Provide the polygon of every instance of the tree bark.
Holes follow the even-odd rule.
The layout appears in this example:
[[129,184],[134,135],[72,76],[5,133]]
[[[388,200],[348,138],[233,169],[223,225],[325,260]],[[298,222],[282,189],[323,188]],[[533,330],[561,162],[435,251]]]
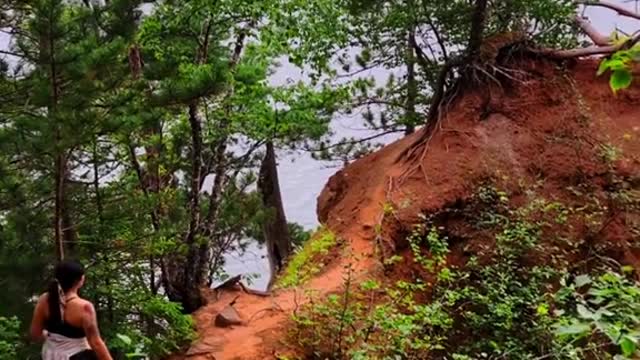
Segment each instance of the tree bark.
[[269,214],[263,225],[263,231],[266,242],[271,270],[271,277],[269,283],[269,288],[271,287],[277,273],[282,270],[284,263],[290,254],[292,249],[290,237],[280,189],[275,152],[273,144],[270,140],[266,145],[266,153],[261,165],[258,183],[258,188],[261,194],[264,207],[268,210]]
[[[204,304],[204,299],[200,291],[201,288],[207,286],[211,269],[209,265],[212,243],[212,239],[217,238],[215,232],[217,227],[220,208],[222,203],[228,165],[226,154],[228,143],[228,127],[230,122],[231,108],[227,100],[233,93],[232,87],[223,101],[224,114],[217,125],[217,139],[212,143],[213,161],[213,186],[208,199],[208,211],[205,217],[201,212],[200,197],[201,186],[205,176],[203,172],[202,153],[203,144],[202,137],[202,125],[197,112],[197,99],[193,100],[188,106],[192,145],[191,164],[192,169],[189,202],[190,217],[188,230],[183,239],[186,248],[186,254],[173,254],[169,258],[163,272],[166,293],[170,300],[182,303],[184,313],[192,313]],[[208,49],[210,37],[211,24],[208,20],[203,26],[200,36],[202,38],[201,45],[197,48],[194,63],[199,64],[206,63],[208,56]],[[240,57],[247,34],[243,31],[238,34],[229,65],[230,71],[233,72]]]
[[202,126],[198,115],[197,104],[194,100],[188,107],[189,118],[189,122],[191,130],[192,145],[191,158],[192,165],[191,174],[191,187],[189,197],[189,202],[190,220],[188,232],[186,239],[187,244],[192,245],[199,229],[200,217],[200,196],[202,164]]
[[[145,146],[146,164],[146,169],[143,169],[137,159],[133,145],[129,144],[130,155],[142,189],[147,198],[151,194],[158,196],[163,185],[159,170],[159,159],[162,149],[162,125],[158,119],[152,125],[145,129],[145,136],[149,139],[153,139],[160,138],[159,143]],[[141,78],[143,69],[143,65],[140,50],[138,45],[134,43],[130,46],[128,56],[128,61],[132,79],[137,80]],[[156,259],[152,251],[149,257],[149,279],[150,289],[153,294],[157,294],[156,277]],[[162,212],[162,204],[159,203],[151,212],[152,224],[155,232],[158,232],[160,228],[160,223],[159,219]],[[161,264],[164,260],[160,259]],[[166,283],[166,280],[162,282]]]

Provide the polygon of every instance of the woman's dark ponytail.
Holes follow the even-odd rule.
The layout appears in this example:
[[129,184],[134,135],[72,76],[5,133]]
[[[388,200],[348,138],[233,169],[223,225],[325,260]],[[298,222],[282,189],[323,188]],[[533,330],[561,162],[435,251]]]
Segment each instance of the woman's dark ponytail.
[[65,293],[76,285],[81,280],[84,273],[84,268],[80,263],[72,261],[64,261],[56,265],[54,272],[54,277],[48,287],[47,294],[48,292],[49,320],[53,323],[60,323],[64,321],[64,309],[66,305]]
[[55,279],[49,283],[47,294],[48,294],[49,319],[52,323],[57,324],[62,322],[60,306],[60,296],[59,292],[60,286],[58,281],[59,280]]

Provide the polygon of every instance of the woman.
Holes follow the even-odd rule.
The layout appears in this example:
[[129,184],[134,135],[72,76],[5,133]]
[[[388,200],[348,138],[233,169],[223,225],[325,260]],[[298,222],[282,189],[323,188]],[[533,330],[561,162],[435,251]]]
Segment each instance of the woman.
[[55,268],[54,279],[45,294],[41,295],[35,309],[31,327],[31,335],[36,341],[44,341],[42,353],[43,360],[83,360],[88,359],[113,360],[99,333],[95,311],[93,306],[90,302],[79,297],[78,290],[83,286],[85,278],[83,266],[77,262],[65,261],[58,264]]

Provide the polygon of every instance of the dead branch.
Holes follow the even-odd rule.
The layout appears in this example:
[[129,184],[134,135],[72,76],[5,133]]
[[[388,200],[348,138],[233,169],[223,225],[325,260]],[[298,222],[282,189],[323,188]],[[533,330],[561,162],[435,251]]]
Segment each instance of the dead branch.
[[[597,31],[593,25],[584,16],[576,16],[575,21],[580,28],[593,42],[595,46],[565,50],[547,49],[536,50],[535,53],[558,59],[568,59],[596,55],[606,55],[614,53],[620,50],[628,49],[636,44],[640,41],[640,37],[637,32],[632,35],[630,39],[620,44],[612,44],[611,38],[603,35]],[[601,1],[588,0],[575,2],[585,6],[602,7],[610,9],[622,16],[640,20],[640,14],[629,10],[617,4],[605,0]]]
[[594,46],[583,48],[578,48],[566,50],[546,49],[535,50],[534,52],[543,55],[558,59],[567,59],[576,58],[594,55],[602,55],[611,54],[621,50],[628,49],[632,47],[640,41],[640,34],[636,34],[631,38],[623,43],[617,45],[599,46]]
[[576,16],[575,20],[578,25],[585,34],[593,41],[595,45],[602,46],[606,46],[610,45],[610,38],[599,33],[591,23],[585,18],[581,16]]
[[607,8],[616,12],[620,15],[640,20],[640,14],[636,13],[625,8],[617,4],[604,0],[597,1],[591,0],[585,1],[577,1],[577,3],[586,6],[602,7]]

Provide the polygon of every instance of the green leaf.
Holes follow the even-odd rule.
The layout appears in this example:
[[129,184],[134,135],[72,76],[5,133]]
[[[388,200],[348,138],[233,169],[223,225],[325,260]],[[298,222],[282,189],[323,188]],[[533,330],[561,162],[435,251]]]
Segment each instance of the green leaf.
[[584,275],[580,275],[575,278],[575,283],[576,287],[580,288],[581,287],[591,283],[591,279],[589,275],[585,274]]
[[126,335],[122,334],[116,334],[117,338],[121,340],[122,342],[128,346],[130,346],[132,343],[132,341],[130,337]]
[[549,308],[548,304],[544,303],[541,303],[537,308],[537,313],[539,316],[543,316],[548,314],[549,310]]
[[630,338],[625,336],[620,342],[619,344],[621,349],[623,353],[626,357],[631,357],[629,356],[633,355],[636,350],[637,346],[635,342],[631,339]]
[[596,317],[593,312],[588,309],[587,307],[581,304],[577,304],[577,311],[580,317],[584,319],[591,320],[597,320]]
[[599,76],[605,73],[610,67],[610,59],[605,59],[600,62],[599,67],[597,72],[597,76]]
[[621,267],[621,271],[626,274],[633,273],[635,267],[628,265]]
[[590,332],[591,328],[589,324],[579,322],[575,322],[568,325],[560,326],[556,327],[555,333],[559,336],[578,335],[584,335]]
[[632,76],[631,72],[627,69],[622,69],[618,70],[614,70],[610,79],[610,83],[611,89],[615,92],[619,90],[628,88],[631,84],[632,80]]
[[628,68],[628,66],[627,62],[624,58],[620,57],[619,57],[609,60],[608,61],[608,68],[612,70],[612,71],[621,70]]

